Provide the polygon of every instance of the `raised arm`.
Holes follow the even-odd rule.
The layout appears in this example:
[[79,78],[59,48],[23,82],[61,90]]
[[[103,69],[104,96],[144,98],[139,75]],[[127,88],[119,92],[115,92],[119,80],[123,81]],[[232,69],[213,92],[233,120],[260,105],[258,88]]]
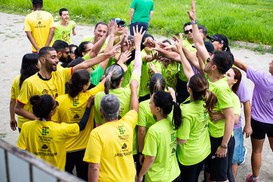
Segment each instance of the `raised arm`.
[[138,85],[139,85],[137,80],[133,79],[135,80],[133,80],[130,82],[131,92],[131,101],[130,106],[131,110],[136,110],[134,111],[138,112],[138,103],[139,105],[138,99],[138,95],[137,91]]
[[87,69],[94,65],[98,64],[103,61],[110,58],[120,51],[120,44],[118,44],[114,46],[111,50],[104,53],[96,57],[85,61],[73,67],[73,70],[76,71],[80,69]]
[[246,72],[248,68],[248,66],[244,63],[239,60],[240,59],[234,58],[234,65],[238,67],[240,69]]
[[190,79],[194,74],[194,73],[191,66],[189,62],[185,56],[182,48],[183,40],[183,36],[181,32],[178,39],[176,36],[173,37],[175,41],[175,44],[177,48],[178,54],[179,52],[181,62],[183,69],[183,71],[188,80],[190,80]]
[[200,59],[198,59],[199,61],[200,71],[204,70],[205,67],[204,62],[206,60],[210,58],[210,57],[209,53],[208,53],[201,35],[200,34],[198,29],[196,15],[195,4],[195,0],[192,0],[192,7],[191,11],[188,11],[189,18],[190,18],[192,22],[193,38],[194,44],[198,52],[198,55]]
[[142,26],[140,30],[138,30],[138,25],[135,27],[133,27],[134,36],[135,50],[135,55],[134,68],[132,73],[133,75],[136,74],[139,76],[141,76],[142,59],[141,58],[141,44],[143,36],[144,35],[146,31],[141,32],[143,27]]

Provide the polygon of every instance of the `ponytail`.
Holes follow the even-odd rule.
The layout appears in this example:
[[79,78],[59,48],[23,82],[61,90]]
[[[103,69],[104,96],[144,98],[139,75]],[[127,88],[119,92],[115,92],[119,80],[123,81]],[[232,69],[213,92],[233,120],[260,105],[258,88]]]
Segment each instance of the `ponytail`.
[[173,102],[173,117],[172,122],[175,129],[175,130],[179,128],[179,127],[182,123],[182,118],[181,120],[182,116],[182,112],[180,107],[178,103],[174,101]]
[[111,85],[111,77],[106,76],[104,85],[105,89],[104,90],[105,94],[109,94],[109,92]]
[[215,94],[212,92],[207,88],[206,88],[204,93],[203,98],[205,102],[205,106],[204,106],[209,112],[213,112],[213,110],[215,107],[218,100]]

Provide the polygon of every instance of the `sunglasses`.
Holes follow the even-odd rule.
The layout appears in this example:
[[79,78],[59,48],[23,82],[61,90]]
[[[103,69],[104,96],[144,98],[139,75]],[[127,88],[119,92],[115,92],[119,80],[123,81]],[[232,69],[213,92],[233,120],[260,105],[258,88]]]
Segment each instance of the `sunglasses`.
[[125,27],[125,24],[118,24],[118,27]]
[[218,42],[222,44],[223,44],[223,40],[211,39],[210,42],[212,43],[217,41]]
[[190,30],[185,30],[184,32],[185,34],[192,33],[192,29],[188,29]]

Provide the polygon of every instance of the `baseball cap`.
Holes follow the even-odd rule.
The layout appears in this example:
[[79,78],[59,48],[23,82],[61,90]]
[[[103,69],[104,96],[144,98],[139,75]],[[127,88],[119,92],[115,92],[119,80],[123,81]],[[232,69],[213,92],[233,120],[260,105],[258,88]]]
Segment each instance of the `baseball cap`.
[[204,42],[206,48],[209,53],[213,54],[214,50],[215,50],[213,44],[210,42]]
[[111,20],[113,20],[119,25],[124,25],[125,23],[126,22],[119,18],[114,18]]
[[226,36],[222,34],[216,34],[212,36],[207,36],[208,39],[212,41],[218,41],[223,44],[227,47],[228,45],[228,40]]
[[43,4],[43,0],[32,0],[32,4],[34,5],[39,4]]

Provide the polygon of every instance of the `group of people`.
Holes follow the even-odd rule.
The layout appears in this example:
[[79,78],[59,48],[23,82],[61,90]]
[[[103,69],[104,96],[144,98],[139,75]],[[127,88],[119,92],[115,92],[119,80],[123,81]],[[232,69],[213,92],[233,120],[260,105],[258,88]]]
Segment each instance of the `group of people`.
[[[273,151],[273,61],[269,63],[269,75],[256,70],[241,62],[231,53],[227,37],[219,33],[208,37],[206,26],[198,25],[194,0],[192,2],[192,9],[188,13],[190,21],[183,26],[184,35],[173,36],[173,43],[168,40],[157,42],[152,35],[147,33],[154,9],[152,1],[133,1],[131,5],[130,22],[130,31],[125,25],[125,21],[118,18],[112,19],[109,23],[99,22],[95,25],[94,36],[85,38],[79,45],[71,44],[71,34],[76,35],[75,22],[69,20],[68,9],[62,8],[59,12],[61,21],[57,23],[44,23],[42,19],[53,20],[49,13],[42,11],[43,0],[33,0],[34,12],[26,17],[25,32],[33,47],[32,52],[23,56],[20,74],[14,80],[11,91],[10,114],[10,125],[12,130],[19,129],[18,147],[34,154],[62,170],[73,173],[74,168],[78,177],[90,181],[164,181],[198,182],[200,171],[204,169],[204,181],[235,181],[238,166],[243,163],[247,151],[244,146],[243,132],[247,137],[251,136],[252,148],[251,163],[253,172],[245,178],[247,182],[259,181],[259,171],[261,167],[261,154],[264,140],[267,135]],[[248,79],[255,83],[251,107],[249,94],[243,81],[240,69],[245,71]],[[242,104],[244,109],[245,122],[242,122],[241,109]]]

